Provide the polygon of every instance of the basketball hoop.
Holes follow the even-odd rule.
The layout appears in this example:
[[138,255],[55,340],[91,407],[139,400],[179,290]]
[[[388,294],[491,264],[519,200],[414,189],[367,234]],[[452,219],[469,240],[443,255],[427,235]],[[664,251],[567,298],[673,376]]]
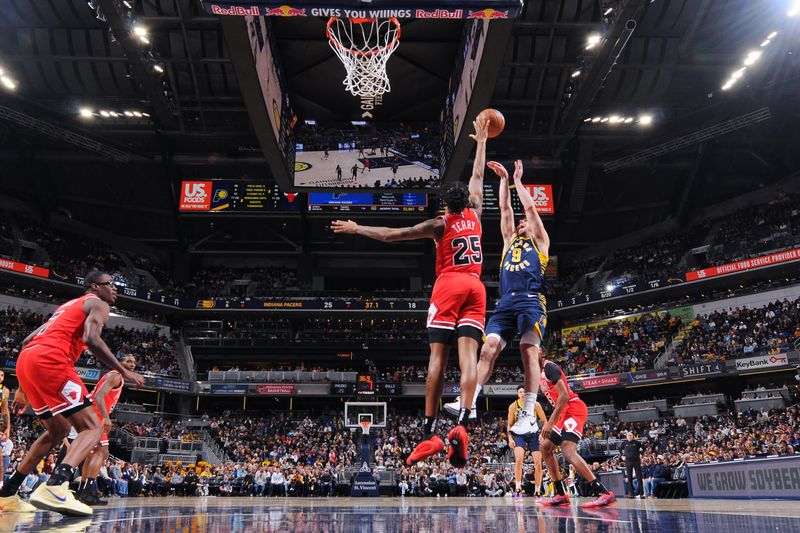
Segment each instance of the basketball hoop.
[[392,89],[386,70],[387,61],[398,46],[401,30],[400,22],[395,18],[380,20],[373,18],[358,18],[344,19],[332,16],[327,23],[326,33],[330,46],[344,65],[347,73],[343,83],[347,91],[354,96],[362,96],[373,97],[382,95]]
[[369,435],[370,429],[372,424],[371,420],[367,419],[362,419],[359,423],[362,429],[362,435],[367,436]]

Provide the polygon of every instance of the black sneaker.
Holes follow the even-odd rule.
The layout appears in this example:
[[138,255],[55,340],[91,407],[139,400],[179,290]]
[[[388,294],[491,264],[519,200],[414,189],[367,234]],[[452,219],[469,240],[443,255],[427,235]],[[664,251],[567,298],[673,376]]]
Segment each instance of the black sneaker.
[[108,501],[100,498],[96,493],[88,491],[82,491],[77,494],[77,499],[81,502],[87,505],[92,506],[100,506],[107,505]]

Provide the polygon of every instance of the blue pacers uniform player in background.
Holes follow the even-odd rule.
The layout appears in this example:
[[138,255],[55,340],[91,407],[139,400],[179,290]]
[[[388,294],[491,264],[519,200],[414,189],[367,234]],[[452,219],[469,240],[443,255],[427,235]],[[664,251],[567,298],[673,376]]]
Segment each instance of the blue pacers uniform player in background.
[[[515,226],[510,197],[509,177],[505,167],[493,161],[487,164],[500,177],[499,198],[501,217],[501,231],[504,241],[504,250],[500,267],[500,300],[486,327],[486,339],[481,351],[477,370],[478,384],[471,405],[471,416],[476,417],[476,402],[483,385],[489,380],[497,358],[509,341],[519,334],[524,376],[525,395],[522,408],[517,411],[516,421],[510,431],[519,436],[529,435],[538,431],[534,413],[541,374],[539,363],[539,354],[546,327],[546,300],[544,294],[544,273],[548,260],[550,240],[528,190],[522,184],[523,167],[521,160],[516,160],[513,178],[515,188],[525,212],[525,218]],[[449,414],[458,413],[461,403],[460,399],[444,406]]]

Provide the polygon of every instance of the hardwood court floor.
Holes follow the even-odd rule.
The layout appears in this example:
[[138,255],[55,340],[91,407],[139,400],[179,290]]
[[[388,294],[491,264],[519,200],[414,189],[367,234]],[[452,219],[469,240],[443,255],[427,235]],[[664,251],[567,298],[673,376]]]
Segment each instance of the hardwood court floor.
[[487,533],[491,532],[572,533],[649,533],[660,532],[747,533],[800,531],[800,503],[795,501],[669,500],[622,500],[612,508],[590,512],[579,509],[577,499],[570,508],[542,508],[531,499],[515,503],[509,498],[381,498],[377,499],[323,498],[148,498],[112,499],[108,507],[96,507],[94,516],[86,519],[65,518],[53,513],[41,511],[31,515],[0,515],[0,532],[20,531],[55,532],[170,532],[193,533],[197,532],[232,533],[256,532],[273,533],[384,533],[403,532],[426,533]]

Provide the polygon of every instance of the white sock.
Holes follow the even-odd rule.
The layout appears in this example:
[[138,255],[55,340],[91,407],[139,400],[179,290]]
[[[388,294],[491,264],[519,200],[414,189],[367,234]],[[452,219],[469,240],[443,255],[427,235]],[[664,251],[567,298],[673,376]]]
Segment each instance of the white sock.
[[528,392],[525,392],[525,398],[524,405],[523,409],[532,416],[534,415],[537,394]]
[[516,489],[517,491],[521,491],[521,484],[520,482],[516,482],[515,485],[516,485]]
[[475,409],[476,407],[478,397],[482,389],[482,385],[478,384],[477,383],[471,409]]

